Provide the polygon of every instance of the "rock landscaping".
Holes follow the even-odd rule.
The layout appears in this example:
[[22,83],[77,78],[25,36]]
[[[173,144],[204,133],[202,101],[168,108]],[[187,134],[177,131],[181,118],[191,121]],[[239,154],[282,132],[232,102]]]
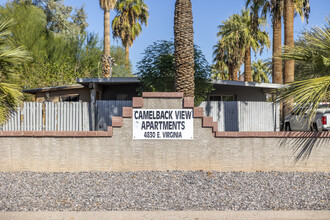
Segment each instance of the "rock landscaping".
[[0,173],[0,211],[93,211],[136,210],[140,211],[163,210],[274,210],[330,210],[330,174],[317,172],[310,173],[298,172],[259,172],[249,173],[241,172],[170,171],[166,172],[127,172],[113,173],[93,172],[71,173],[38,173],[28,172]]

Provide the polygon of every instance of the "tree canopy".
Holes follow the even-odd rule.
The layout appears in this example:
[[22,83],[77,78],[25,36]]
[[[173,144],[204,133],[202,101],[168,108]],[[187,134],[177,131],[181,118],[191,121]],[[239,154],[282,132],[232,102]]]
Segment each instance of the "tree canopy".
[[[141,81],[142,86],[140,87],[140,91],[163,92],[171,92],[175,91],[175,78],[174,55],[174,41],[169,41],[163,40],[155,42],[151,45],[145,49],[144,56],[142,60],[138,62],[137,67],[137,74]],[[210,81],[210,68],[204,56],[199,48],[195,45],[194,47],[195,51],[194,61],[195,65],[195,104],[198,104],[205,99],[207,94],[212,90],[212,85]]]
[[[76,77],[95,77],[100,76],[101,64],[101,58],[103,51],[102,43],[96,34],[86,32],[87,24],[85,20],[87,16],[82,7],[74,10],[69,6],[64,6],[62,1],[48,0],[46,4],[39,1],[11,1],[0,7],[0,17],[10,18],[15,20],[16,25],[10,27],[12,34],[9,39],[16,44],[24,47],[33,58],[18,70],[18,77],[11,80],[23,88],[33,88],[51,86],[56,86],[76,83]],[[125,69],[125,54],[122,47],[112,47],[113,55],[115,59],[115,64],[112,76],[131,76],[131,69]]]
[[149,15],[148,11],[148,7],[143,0],[118,0],[115,8],[117,12],[115,17],[112,22],[113,36],[116,38],[120,38],[123,46],[125,47],[126,55],[126,59],[128,63],[129,60],[129,47],[131,47],[136,38],[139,36],[142,30],[142,26],[143,24],[147,26],[147,23]]
[[219,38],[218,42],[214,47],[214,59],[215,63],[214,68],[218,73],[215,74],[221,78],[225,78],[226,72],[229,72],[229,79],[237,80],[237,72],[243,62],[245,65],[245,81],[251,81],[251,49],[257,53],[261,53],[264,47],[269,47],[270,41],[267,33],[259,28],[265,25],[266,20],[259,18],[258,21],[258,27],[254,30],[252,27],[252,20],[249,10],[242,10],[240,14],[235,14],[231,16],[225,21],[223,21],[221,25],[218,26],[219,30],[217,34]]

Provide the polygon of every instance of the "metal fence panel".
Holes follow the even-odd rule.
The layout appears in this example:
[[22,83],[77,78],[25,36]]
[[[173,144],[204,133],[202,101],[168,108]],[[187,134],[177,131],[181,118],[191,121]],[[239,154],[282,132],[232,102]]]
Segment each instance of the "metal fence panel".
[[19,130],[26,131],[89,131],[90,129],[89,103],[75,102],[60,102],[56,103],[48,102],[41,103],[31,102],[24,102],[20,108],[15,112],[12,115],[4,125],[0,129],[6,131],[15,131]]
[[96,130],[106,131],[108,126],[112,126],[112,117],[115,116],[122,116],[122,107],[132,107],[132,101],[130,100],[98,100],[100,101],[96,101]]
[[[0,129],[6,131],[26,130],[35,131],[87,131],[91,130],[90,104],[78,102],[60,102],[56,103],[48,102],[43,103],[25,102],[8,120]],[[211,116],[218,122],[218,131],[279,131],[279,106],[269,102],[255,102],[237,101],[226,102],[210,101],[208,102],[202,102],[200,106],[204,108],[204,115]],[[132,101],[118,100],[105,100],[96,102],[96,130],[107,130],[107,127],[112,125],[112,116],[122,116],[122,107],[132,107]]]
[[204,108],[204,114],[207,116],[212,116],[214,120],[218,122],[218,130],[221,131],[279,131],[279,107],[273,103],[269,102],[263,102],[241,101],[232,101],[228,102],[222,101],[209,101],[207,102],[202,102],[200,106]]

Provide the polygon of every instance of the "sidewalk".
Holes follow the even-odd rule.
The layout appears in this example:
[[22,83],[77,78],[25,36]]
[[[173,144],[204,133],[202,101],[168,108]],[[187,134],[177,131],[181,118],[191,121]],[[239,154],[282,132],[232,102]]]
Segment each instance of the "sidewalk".
[[253,220],[257,219],[268,220],[278,219],[283,220],[326,220],[330,218],[330,211],[149,211],[114,211],[112,212],[0,212],[0,219],[3,220],[90,220],[88,219],[97,220],[109,219],[120,220],[158,220],[162,219],[175,220],[179,219],[208,220],[228,219],[243,220]]

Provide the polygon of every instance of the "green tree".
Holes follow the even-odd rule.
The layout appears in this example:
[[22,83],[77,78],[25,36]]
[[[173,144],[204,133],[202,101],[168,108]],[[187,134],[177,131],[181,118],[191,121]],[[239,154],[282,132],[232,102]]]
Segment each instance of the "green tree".
[[271,69],[269,68],[269,64],[265,63],[261,60],[257,60],[255,63],[255,60],[252,64],[252,78],[253,82],[257,82],[261,83],[261,82],[265,83],[269,83],[269,77],[271,74]]
[[[230,68],[230,74],[233,80],[237,80],[237,71],[244,59],[244,76],[245,81],[251,81],[251,49],[257,53],[262,51],[264,46],[269,47],[270,43],[268,35],[265,31],[261,31],[258,26],[257,30],[252,29],[252,20],[250,16],[250,12],[248,10],[244,10],[239,14],[235,14],[231,16],[219,26],[219,31],[216,35],[221,38],[218,43],[215,47],[214,55],[216,59],[216,63],[225,61]],[[263,19],[259,19],[258,23],[260,27],[260,25],[264,25],[266,21]]]
[[74,9],[73,7],[69,5],[64,5],[64,0],[37,0],[32,2],[34,5],[39,7],[43,9],[46,15],[47,21],[47,26],[48,30],[54,33],[69,37],[69,38],[74,37],[74,38],[78,35],[82,35],[86,34],[86,28],[88,27],[88,23],[86,22],[87,16],[83,6]]
[[177,92],[183,92],[185,97],[193,97],[195,93],[194,68],[194,40],[193,33],[194,35],[193,24],[193,20],[192,7],[191,0],[176,0],[175,4],[174,23],[174,37],[175,49],[174,53],[175,61],[175,87]]
[[102,57],[102,73],[103,77],[109,77],[110,75],[110,70],[111,66],[110,59],[110,10],[114,9],[115,5],[117,0],[99,0],[100,7],[104,10],[104,53]]
[[9,40],[11,35],[10,26],[14,25],[14,20],[4,20],[2,17],[0,20],[0,124],[6,121],[7,117],[9,117],[11,112],[14,111],[17,106],[21,100],[22,95],[20,91],[20,87],[14,84],[10,83],[10,80],[15,77],[16,72],[16,68],[20,65],[25,61],[29,59],[27,52],[21,47],[16,46]]
[[147,25],[147,21],[149,16],[148,9],[147,5],[145,4],[143,0],[118,0],[115,8],[117,12],[116,16],[112,22],[113,36],[116,38],[120,38],[123,46],[125,47],[127,66],[129,62],[129,49],[133,44],[134,40],[138,37],[142,30],[142,24]]
[[[101,76],[99,73],[101,66],[100,58],[103,52],[103,45],[100,41],[97,35],[89,33],[83,34],[78,34],[74,37],[64,36],[64,29],[58,32],[54,32],[48,28],[46,9],[30,2],[23,2],[21,1],[17,3],[13,2],[9,2],[0,8],[0,13],[1,17],[6,17],[15,19],[16,25],[10,27],[12,34],[10,38],[15,44],[24,46],[33,59],[19,68],[17,74],[20,76],[11,81],[25,88],[31,88],[75,84],[77,77],[94,77]],[[131,76],[130,69],[125,69],[125,54],[122,47],[114,47],[110,49],[114,55],[116,63],[113,67],[113,76]],[[62,26],[65,30],[68,27]]]
[[125,50],[123,47],[119,46],[111,46],[111,52],[113,59],[114,57],[115,62],[113,66],[112,75],[114,77],[133,77],[131,68],[133,68],[129,60],[127,64]]
[[290,83],[287,87],[281,89],[277,100],[284,103],[294,101],[297,105],[301,106],[306,104],[311,105],[310,117],[314,116],[320,102],[325,101],[329,101],[330,97],[330,78],[329,74],[330,70],[330,23],[327,19],[327,24],[322,28],[318,27],[312,28],[312,30],[305,33],[300,40],[301,44],[297,45],[294,47],[285,47],[285,51],[282,56],[283,59],[293,60],[298,63],[304,66],[301,70],[304,74],[318,77]]
[[[147,47],[145,51],[143,59],[137,64],[137,74],[141,81],[141,86],[140,91],[165,92],[171,92],[175,91],[175,69],[174,46],[174,41],[158,41]],[[198,105],[202,101],[204,101],[207,95],[212,89],[212,85],[210,79],[210,69],[208,64],[204,56],[199,48],[196,45],[194,48],[195,52],[194,59],[194,68],[195,74],[194,78],[195,88],[194,94],[195,100],[195,104]]]

